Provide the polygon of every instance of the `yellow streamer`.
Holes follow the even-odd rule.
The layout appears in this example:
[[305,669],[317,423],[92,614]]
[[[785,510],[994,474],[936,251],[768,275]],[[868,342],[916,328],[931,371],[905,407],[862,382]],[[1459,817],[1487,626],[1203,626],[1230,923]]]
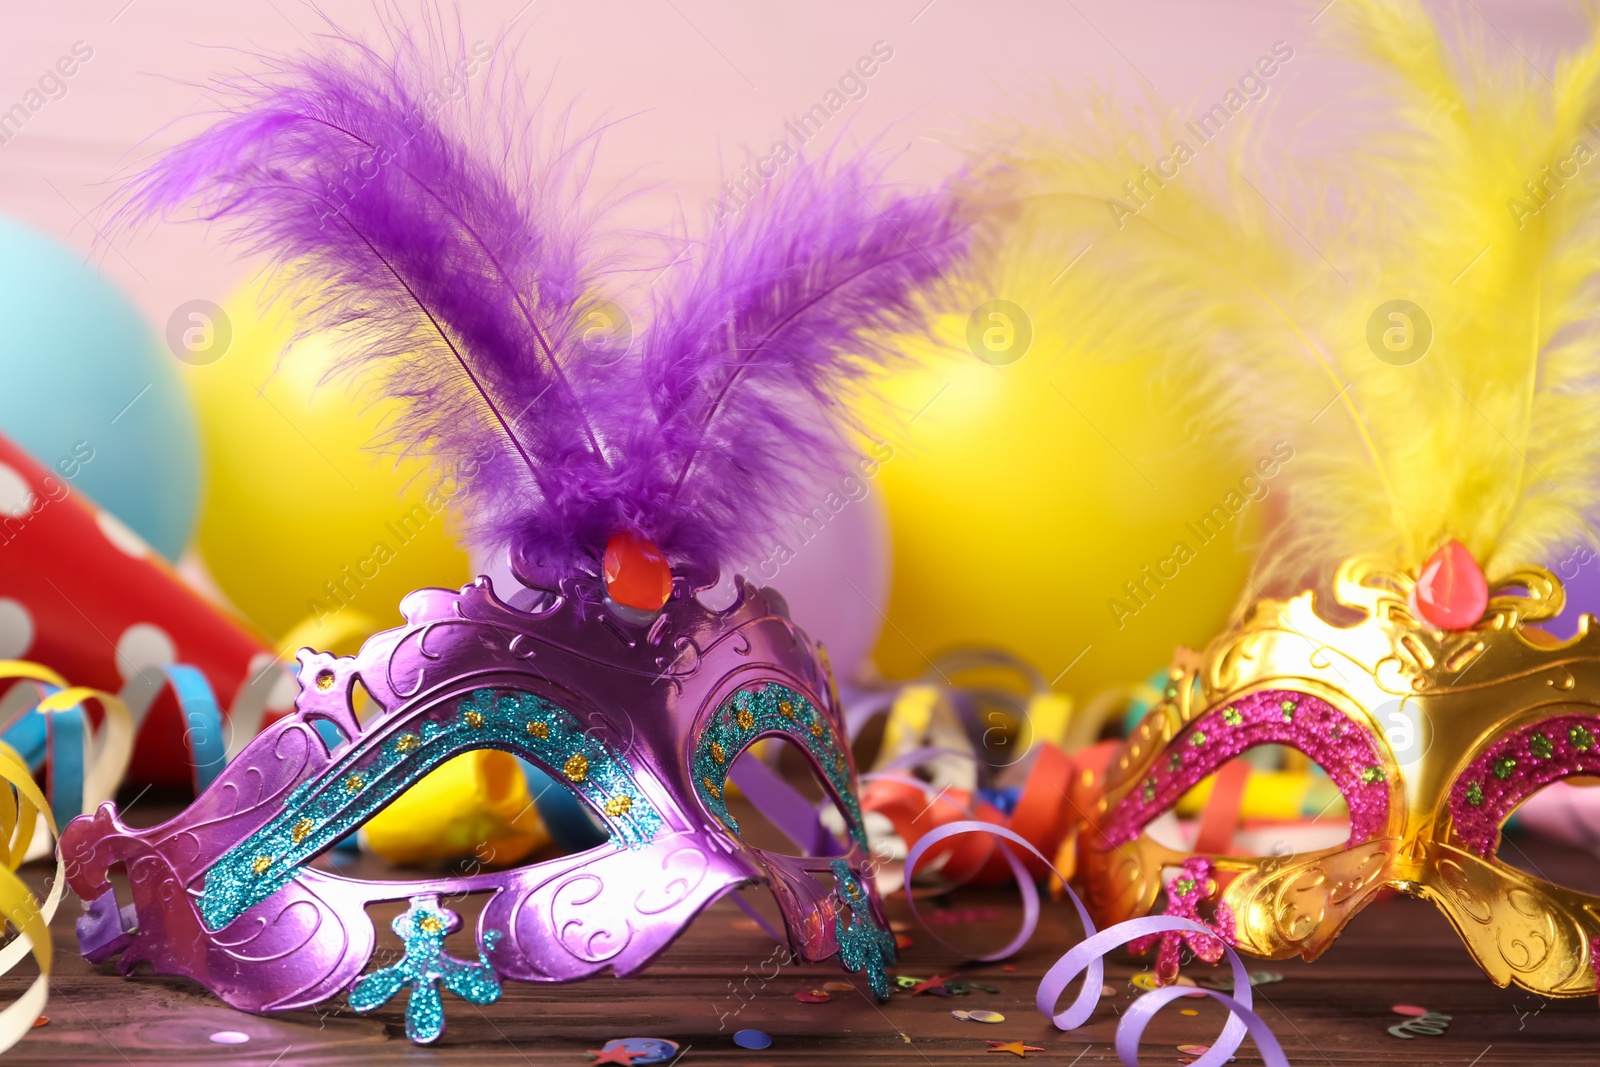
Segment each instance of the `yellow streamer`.
[[[42,818],[52,842],[59,836],[52,809],[18,752],[0,741],[0,780],[8,787],[0,789],[0,918],[17,933],[0,951],[0,974],[8,973],[23,957],[32,953],[40,973],[16,1002],[0,1011],[0,1053],[8,1049],[28,1033],[47,1003],[49,976],[53,960],[49,924],[58,909],[66,887],[64,863],[59,854],[45,899],[41,903],[15,872],[28,857],[37,825]],[[60,675],[46,667],[26,661],[0,660],[0,683],[42,683],[60,690],[41,699],[36,709],[45,714],[66,712],[94,699],[106,711],[103,724],[92,741],[83,790],[84,811],[111,797],[125,775],[132,748],[132,720],[125,702],[114,695],[90,688],[69,686]]]

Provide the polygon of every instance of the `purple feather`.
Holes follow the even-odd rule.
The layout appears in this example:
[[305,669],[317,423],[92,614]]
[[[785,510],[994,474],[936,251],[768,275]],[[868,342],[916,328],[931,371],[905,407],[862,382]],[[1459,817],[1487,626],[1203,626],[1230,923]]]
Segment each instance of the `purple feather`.
[[919,295],[963,253],[966,233],[946,195],[893,196],[863,167],[800,162],[697,255],[669,271],[649,331],[621,363],[585,360],[579,336],[607,266],[580,194],[592,139],[541,156],[529,147],[521,82],[504,77],[498,91],[442,108],[432,91],[440,64],[399,33],[394,59],[337,34],[323,51],[275,61],[266,76],[229,84],[234,106],[213,127],[165,153],[130,186],[125,218],[162,214],[194,201],[202,218],[228,223],[247,250],[270,254],[306,331],[339,330],[349,343],[336,371],[359,376],[405,404],[389,445],[433,459],[439,473],[460,476],[467,531],[479,545],[509,544],[551,568],[593,570],[609,536],[625,528],[655,540],[673,561],[707,573],[745,557],[767,538],[818,472],[841,463],[850,449],[838,426],[846,387],[896,359],[888,335],[921,327]]
[[897,195],[859,159],[836,166],[826,161],[798,161],[710,242],[694,272],[684,271],[656,316],[642,360],[654,418],[643,446],[631,449],[619,465],[631,473],[640,531],[688,557],[746,558],[766,545],[784,516],[809,504],[801,495],[822,471],[840,468],[855,448],[842,431],[853,421],[844,403],[853,389],[902,361],[894,336],[924,329],[927,293],[965,254],[967,229],[943,194]]

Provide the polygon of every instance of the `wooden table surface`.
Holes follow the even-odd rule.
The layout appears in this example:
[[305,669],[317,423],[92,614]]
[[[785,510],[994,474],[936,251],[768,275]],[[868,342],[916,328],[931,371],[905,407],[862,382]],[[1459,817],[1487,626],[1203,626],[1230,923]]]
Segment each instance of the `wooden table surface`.
[[[772,944],[726,900],[712,907],[643,975],[626,981],[605,977],[574,985],[538,986],[507,982],[500,1001],[483,1009],[444,994],[449,1028],[435,1047],[415,1047],[403,1037],[403,995],[373,1015],[359,1017],[339,1004],[268,1018],[233,1011],[189,981],[141,974],[128,980],[78,957],[71,924],[79,909],[70,896],[54,922],[57,962],[46,1012],[49,1020],[1,1058],[7,1064],[232,1064],[253,1065],[412,1063],[582,1065],[608,1038],[662,1036],[682,1045],[681,1064],[1002,1064],[1015,1057],[989,1051],[990,1040],[1042,1046],[1026,1060],[1065,1065],[1116,1064],[1112,1043],[1119,1014],[1137,994],[1128,981],[1142,967],[1132,957],[1117,955],[1108,965],[1107,982],[1117,989],[1078,1032],[1057,1032],[1032,1004],[1043,971],[1078,937],[1062,905],[1051,905],[1034,941],[1009,964],[973,965],[914,928],[897,972],[906,976],[959,975],[1000,989],[944,998],[898,993],[881,1005],[859,992],[835,993],[827,1004],[798,1003],[794,994],[849,977],[833,965],[777,967]],[[1395,897],[1370,905],[1317,963],[1246,961],[1283,979],[1255,988],[1259,1009],[1296,1065],[1444,1064],[1477,1067],[1508,1064],[1594,1064],[1600,1061],[1600,1010],[1592,998],[1548,1002],[1516,989],[1498,989],[1477,970],[1440,913],[1424,902]],[[1012,929],[1018,910],[1013,893],[964,891],[930,908],[940,935],[972,947],[992,946]],[[1146,1034],[1143,1063],[1165,1065],[1187,1062],[1177,1044],[1207,1044],[1222,1026],[1223,1012],[1212,1000],[1184,999],[1162,1012]],[[1566,885],[1600,887],[1600,863],[1587,854],[1524,839],[1525,862]],[[1402,1039],[1390,1035],[1396,1004],[1414,1004],[1452,1016],[1446,1034]],[[758,1052],[737,1048],[731,1035],[746,1027],[771,1034],[772,1047]],[[997,1010],[1007,1018],[997,1026],[958,1021],[951,1010]],[[7,1002],[26,986],[25,965],[0,981]],[[212,1044],[210,1035],[228,1029],[249,1035],[246,1045]],[[397,946],[384,914],[373,908],[382,946]],[[1249,1041],[1236,1056],[1240,1065],[1261,1062]],[[1201,979],[1214,971],[1199,963],[1184,972]],[[890,912],[905,920],[904,901],[895,900]]]

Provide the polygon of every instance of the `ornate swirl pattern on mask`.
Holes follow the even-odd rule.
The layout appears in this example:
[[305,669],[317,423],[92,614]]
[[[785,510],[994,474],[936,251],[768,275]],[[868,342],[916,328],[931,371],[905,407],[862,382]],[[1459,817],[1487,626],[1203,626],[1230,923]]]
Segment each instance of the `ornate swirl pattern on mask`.
[[1175,738],[1139,785],[1112,814],[1103,832],[1112,847],[1137,839],[1146,824],[1176,804],[1180,797],[1229,760],[1258,745],[1279,744],[1293,747],[1320,765],[1343,794],[1351,814],[1350,847],[1375,838],[1388,820],[1389,792],[1382,755],[1370,730],[1316,696],[1287,690],[1271,689],[1251,693],[1203,715]]
[[859,802],[854,789],[845,741],[830,718],[799,693],[778,683],[766,683],[739,690],[727,699],[709,719],[698,740],[692,763],[695,788],[704,806],[735,835],[739,834],[738,823],[728,810],[724,796],[725,783],[734,759],[755,740],[767,735],[780,735],[795,742],[814,759],[842,804],[852,840],[862,849],[868,848]]
[[483,689],[390,727],[378,744],[358,743],[317,778],[297,786],[285,800],[283,812],[225,854],[206,874],[198,908],[208,928],[218,930],[292,880],[303,863],[352,831],[439,764],[464,751],[487,747],[505,749],[545,765],[588,801],[619,843],[631,848],[653,841],[663,826],[663,818],[639,787],[627,760],[579,724],[571,713],[544,698],[523,691]]
[[1456,832],[1467,846],[1482,857],[1492,855],[1497,847],[1502,823],[1519,804],[1545,785],[1579,774],[1600,774],[1600,715],[1572,714],[1545,719],[1510,732],[1480,753],[1457,778],[1451,789],[1449,807]]

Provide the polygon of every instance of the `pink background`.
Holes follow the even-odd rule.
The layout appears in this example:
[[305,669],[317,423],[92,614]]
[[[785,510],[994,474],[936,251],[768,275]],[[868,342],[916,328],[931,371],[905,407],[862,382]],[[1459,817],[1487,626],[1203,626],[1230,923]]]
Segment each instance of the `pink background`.
[[[1306,4],[1274,0],[1074,0],[1058,3],[986,3],[964,0],[755,4],[716,0],[482,0],[473,0],[463,14],[467,41],[510,42],[535,85],[549,81],[555,102],[575,101],[581,120],[621,119],[603,139],[600,179],[635,176],[659,188],[630,206],[630,223],[667,227],[678,212],[700,226],[706,201],[751,148],[763,151],[879,40],[895,53],[868,82],[867,97],[846,106],[823,133],[907,150],[896,172],[910,178],[936,178],[959,158],[948,142],[987,116],[1028,109],[1052,85],[1074,90],[1097,82],[1123,93],[1142,92],[1142,78],[1178,111],[1213,101],[1276,40],[1287,40],[1299,54],[1269,88],[1280,121],[1313,109],[1338,71],[1309,55],[1321,0]],[[250,60],[236,50],[293,50],[323,25],[317,10],[301,0],[121,0],[27,4],[0,1],[0,112],[17,102],[77,40],[93,47],[93,57],[67,81],[67,94],[46,104],[0,151],[0,210],[53,234],[93,257],[159,330],[174,307],[197,296],[221,301],[251,270],[200,226],[168,227],[92,247],[111,180],[151,147],[166,143],[167,124],[204,106],[204,80]],[[1451,15],[1493,38],[1503,35],[1542,68],[1583,32],[1578,4],[1565,0],[1478,0]],[[327,0],[320,8],[342,26],[361,28],[377,21],[369,0]],[[399,0],[400,11],[416,12],[418,0]]]

